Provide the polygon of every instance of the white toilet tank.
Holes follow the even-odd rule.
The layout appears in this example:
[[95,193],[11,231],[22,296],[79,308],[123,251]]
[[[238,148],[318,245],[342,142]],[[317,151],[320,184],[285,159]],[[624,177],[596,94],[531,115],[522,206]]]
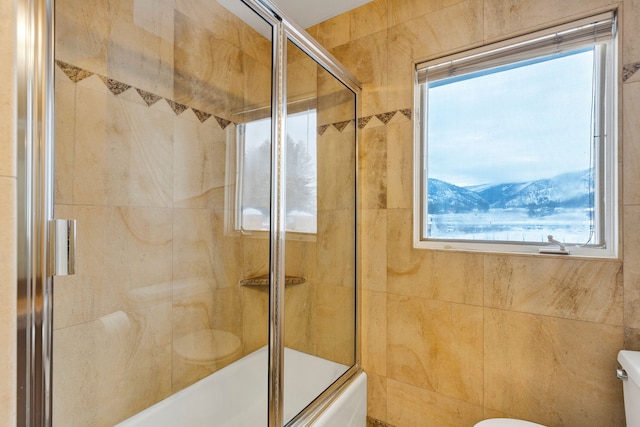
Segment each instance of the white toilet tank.
[[640,352],[634,351],[623,350],[618,353],[618,361],[624,372],[619,372],[618,377],[624,377],[626,372],[626,377],[623,381],[624,402],[626,418],[626,427],[640,427]]

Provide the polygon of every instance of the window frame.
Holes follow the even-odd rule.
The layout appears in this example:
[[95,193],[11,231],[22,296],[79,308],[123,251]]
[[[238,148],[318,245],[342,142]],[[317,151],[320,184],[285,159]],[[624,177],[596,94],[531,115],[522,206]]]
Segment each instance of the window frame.
[[[441,239],[422,238],[423,229],[427,216],[427,144],[425,140],[427,75],[435,74],[435,81],[454,75],[460,75],[548,55],[554,53],[554,40],[562,40],[561,44],[567,51],[591,44],[605,44],[604,53],[596,60],[604,61],[604,65],[596,68],[602,70],[596,89],[602,100],[601,108],[596,110],[597,133],[599,137],[595,177],[596,202],[601,204],[596,226],[600,229],[604,244],[600,246],[566,245],[570,256],[606,258],[618,258],[618,252],[618,100],[617,96],[618,80],[618,54],[616,20],[616,11],[604,13],[496,43],[415,64],[415,83],[414,106],[415,110],[414,147],[414,188],[413,221],[414,247],[425,249],[491,252],[502,253],[539,254],[545,243],[479,240]],[[590,44],[579,31],[589,26],[593,27],[594,40]]]

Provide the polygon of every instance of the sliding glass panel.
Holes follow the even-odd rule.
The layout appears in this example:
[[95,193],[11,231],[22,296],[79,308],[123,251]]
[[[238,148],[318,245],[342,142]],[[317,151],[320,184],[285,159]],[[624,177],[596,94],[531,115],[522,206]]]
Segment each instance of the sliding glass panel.
[[[54,279],[53,426],[112,426],[170,396],[155,412],[136,419],[143,426],[170,425],[179,426],[220,425],[220,421],[242,416],[235,425],[266,425],[267,406],[268,279],[264,278],[269,269],[269,220],[259,219],[260,227],[243,230],[242,213],[254,209],[267,218],[269,206],[252,206],[240,189],[250,175],[269,182],[272,63],[272,27],[240,1],[178,0],[87,1],[57,0],[56,5],[56,156],[55,209],[57,217],[77,218],[77,275]],[[220,370],[251,353],[249,364],[234,378]],[[259,120],[262,124],[249,141],[241,139],[246,125]],[[190,394],[174,394],[187,388]]]
[[355,95],[293,43],[287,42],[287,121],[286,191],[287,215],[285,309],[285,422],[294,417],[355,363],[355,170],[356,166],[355,123]]

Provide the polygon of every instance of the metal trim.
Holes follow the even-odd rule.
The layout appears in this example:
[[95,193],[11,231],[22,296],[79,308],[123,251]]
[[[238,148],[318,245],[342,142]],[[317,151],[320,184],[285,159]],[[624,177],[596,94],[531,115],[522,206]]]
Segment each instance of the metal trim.
[[52,0],[20,0],[17,5],[18,40],[17,44],[18,122],[17,136],[18,140],[18,299],[17,356],[18,360],[17,403],[17,426],[51,426],[51,412],[52,289],[53,281],[48,263],[49,253],[48,241],[49,221],[53,216],[53,129],[54,63],[53,59],[54,23]]
[[283,425],[284,415],[284,314],[286,223],[286,135],[286,37],[283,27],[281,23],[273,27],[273,67],[276,71],[272,76],[272,108],[271,183],[270,270],[269,309],[269,349],[268,406],[269,414],[268,423],[269,427],[278,427]]

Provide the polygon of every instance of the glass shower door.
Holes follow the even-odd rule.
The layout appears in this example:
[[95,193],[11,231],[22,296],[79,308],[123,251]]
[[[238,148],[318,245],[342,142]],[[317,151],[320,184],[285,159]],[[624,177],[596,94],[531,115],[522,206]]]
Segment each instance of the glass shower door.
[[285,418],[288,422],[356,363],[356,95],[293,42],[287,41],[287,50],[286,193],[286,218],[285,341],[284,376]]
[[[134,0],[130,1],[106,0],[85,1],[57,0],[56,4],[56,138],[55,215],[77,220],[76,276],[54,278],[53,426],[112,426],[267,344],[269,323],[266,314],[267,288],[240,287],[241,280],[262,276],[269,271],[269,222],[253,215],[256,232],[243,229],[239,219],[253,207],[243,204],[239,178],[238,129],[251,120],[263,120],[270,130],[272,81],[272,25],[239,1]],[[258,418],[266,424],[267,376],[265,361],[262,387],[250,387],[264,403]],[[251,172],[269,176],[269,158],[251,165]],[[191,413],[176,413],[174,425],[187,425]],[[234,394],[211,404],[230,407]],[[259,136],[270,141],[270,131]]]

